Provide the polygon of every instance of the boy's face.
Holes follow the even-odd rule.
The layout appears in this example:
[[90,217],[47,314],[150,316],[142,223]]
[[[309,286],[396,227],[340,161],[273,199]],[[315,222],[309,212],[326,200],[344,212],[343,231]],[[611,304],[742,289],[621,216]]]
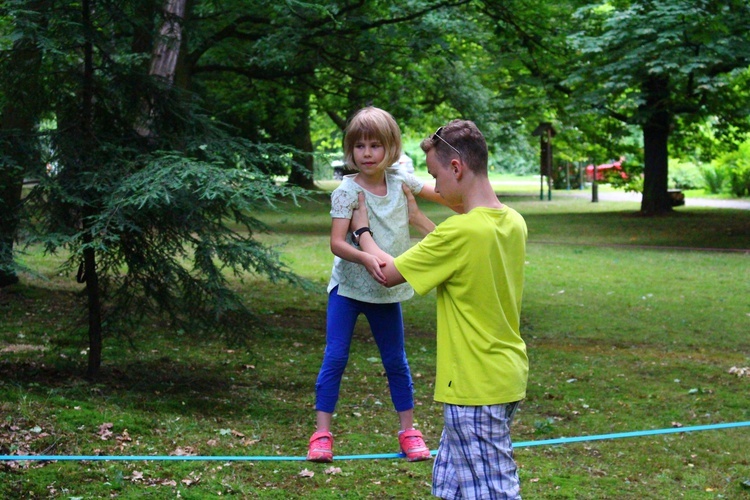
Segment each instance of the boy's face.
[[426,161],[428,173],[435,179],[435,191],[448,202],[449,205],[460,204],[461,202],[460,196],[457,190],[457,184],[453,167],[451,163],[443,164],[438,157],[434,148],[426,153]]

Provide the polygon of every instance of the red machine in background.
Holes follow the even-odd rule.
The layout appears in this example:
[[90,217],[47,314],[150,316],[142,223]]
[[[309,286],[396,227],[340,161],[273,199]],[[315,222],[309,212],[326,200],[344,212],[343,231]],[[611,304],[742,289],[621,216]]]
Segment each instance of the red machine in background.
[[[596,166],[596,180],[604,182],[613,176],[618,176],[624,179],[628,179],[627,173],[622,168],[622,164],[625,160],[625,157],[621,156],[619,160],[611,163],[600,164]],[[586,167],[586,179],[589,183],[593,180],[594,172],[594,165],[592,163]]]

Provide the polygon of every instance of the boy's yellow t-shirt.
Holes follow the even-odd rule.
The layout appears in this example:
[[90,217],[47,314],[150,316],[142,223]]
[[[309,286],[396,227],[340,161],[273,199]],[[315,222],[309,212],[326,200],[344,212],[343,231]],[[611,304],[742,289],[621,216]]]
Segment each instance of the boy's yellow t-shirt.
[[501,209],[477,208],[468,213],[449,217],[420,242],[395,259],[395,266],[418,294],[423,295],[437,287],[437,369],[434,400],[450,404],[477,406],[509,403],[525,399],[528,370],[528,360],[525,344],[520,335],[520,316],[523,287],[527,229],[523,216],[504,205]]

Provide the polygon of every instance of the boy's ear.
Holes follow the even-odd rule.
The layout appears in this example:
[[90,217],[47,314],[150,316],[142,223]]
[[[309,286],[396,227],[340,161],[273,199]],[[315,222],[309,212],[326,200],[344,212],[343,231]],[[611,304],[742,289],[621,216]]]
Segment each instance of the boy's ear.
[[451,160],[451,165],[450,167],[452,172],[454,176],[457,180],[461,178],[463,174],[463,170],[465,167],[461,161],[455,158]]

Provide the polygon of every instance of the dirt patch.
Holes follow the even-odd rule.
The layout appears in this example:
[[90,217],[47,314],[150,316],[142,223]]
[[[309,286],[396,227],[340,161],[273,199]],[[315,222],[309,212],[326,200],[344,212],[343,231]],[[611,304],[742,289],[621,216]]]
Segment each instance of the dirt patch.
[[1,348],[0,353],[14,353],[25,352],[42,351],[47,350],[45,346],[38,345],[24,344],[12,344]]

